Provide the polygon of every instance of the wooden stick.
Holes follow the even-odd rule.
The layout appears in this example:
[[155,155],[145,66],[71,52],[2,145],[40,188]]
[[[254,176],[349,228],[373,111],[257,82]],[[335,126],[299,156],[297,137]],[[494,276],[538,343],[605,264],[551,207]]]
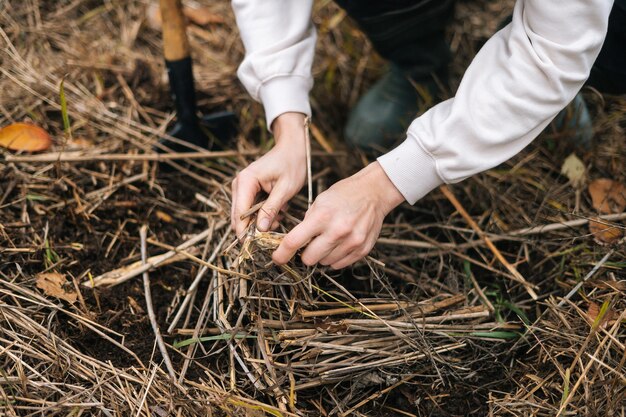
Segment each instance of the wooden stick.
[[[553,231],[582,226],[590,223],[588,218],[579,219],[536,226],[515,230],[502,235],[497,235],[489,233],[485,233],[490,239],[493,242],[509,240],[520,240],[521,236],[541,234]],[[430,249],[439,250],[455,249],[460,250],[486,244],[483,239],[475,240],[464,243],[458,244],[447,242],[439,242],[433,243],[415,240],[386,238],[379,238],[376,243],[382,245],[409,247],[420,249]],[[617,221],[626,219],[626,212],[622,213],[597,216],[603,222]],[[608,223],[601,223],[610,227],[612,225]]]
[[511,274],[515,280],[523,285],[533,300],[539,299],[533,288],[534,286],[527,281],[515,267],[508,262],[486,234],[482,230],[475,222],[467,212],[458,200],[445,184],[440,187],[441,192],[444,194],[470,226],[484,241],[487,246],[498,260]]
[[145,264],[139,263],[135,263],[103,274],[91,280],[84,281],[83,284],[87,287],[112,286],[120,284],[141,274],[149,269],[165,265],[169,261],[176,257],[177,260],[180,257],[186,258],[186,256],[180,255],[179,251],[184,250],[193,246],[208,236],[211,231],[210,228],[196,235],[187,241],[176,247],[175,249],[159,255],[149,258]]
[[[63,152],[47,153],[36,155],[4,155],[5,162],[24,163],[45,163],[60,162],[123,161],[161,161],[179,159],[212,159],[245,156],[254,156],[262,154],[262,150],[251,150],[249,151],[222,151],[200,152],[166,153],[160,154],[156,153],[136,154],[117,153],[109,154],[86,154],[82,152]],[[330,153],[315,151],[310,154],[313,156],[343,156],[346,152],[338,152]]]
[[580,282],[575,285],[572,289],[557,305],[557,307],[561,307],[582,287],[586,281],[588,281],[606,262],[615,251],[615,248],[606,253],[605,255],[587,274]]
[[313,201],[312,172],[311,161],[311,148],[310,133],[309,129],[310,125],[310,118],[307,116],[304,123],[305,139],[306,162],[308,201],[307,201],[309,210],[310,209]]
[[319,317],[355,313],[360,313],[372,311],[395,311],[401,308],[405,308],[416,304],[412,303],[400,301],[394,303],[381,304],[369,305],[362,305],[351,307],[338,308],[322,310],[312,311],[300,310],[299,315],[304,318]]
[[[147,269],[143,273],[143,279],[144,293],[147,307],[147,311],[152,328],[155,335],[156,341],[164,361],[169,374],[173,381],[176,381],[176,375],[160,331],[154,311],[151,294],[149,275]],[[147,257],[147,246],[146,248],[147,229],[147,225],[142,225],[140,229],[141,259],[143,265],[146,265]]]

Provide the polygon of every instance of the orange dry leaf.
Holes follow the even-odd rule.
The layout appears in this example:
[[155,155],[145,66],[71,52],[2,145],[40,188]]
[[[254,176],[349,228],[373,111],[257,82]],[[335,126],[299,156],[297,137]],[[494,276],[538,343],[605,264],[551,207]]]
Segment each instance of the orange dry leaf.
[[155,213],[156,217],[160,220],[166,223],[171,223],[174,221],[173,220],[172,216],[167,213],[160,210],[157,210]]
[[0,129],[0,146],[13,150],[19,151],[34,152],[46,150],[51,146],[51,139],[48,133],[43,129],[34,125],[26,123],[15,123]]
[[622,212],[626,207],[626,187],[621,183],[608,179],[604,178],[602,179],[597,179],[590,183],[588,188],[592,199],[593,207],[601,213],[606,214]]
[[63,274],[53,272],[51,273],[42,273],[37,275],[36,282],[37,287],[43,290],[46,295],[58,298],[73,304],[77,299],[77,294],[69,282],[68,282]]
[[589,230],[593,235],[596,242],[600,244],[612,244],[617,242],[623,235],[622,229],[616,226],[612,226],[605,224],[598,221],[590,220],[589,223]]
[[[587,312],[587,315],[591,322],[594,323],[598,317],[601,309],[601,306],[594,302],[590,301]],[[603,316],[601,326],[606,327],[609,322],[614,318],[615,312],[609,308]]]
[[66,149],[69,150],[81,150],[90,149],[94,147],[94,143],[90,140],[82,137],[77,137],[71,139],[67,141],[66,145]]

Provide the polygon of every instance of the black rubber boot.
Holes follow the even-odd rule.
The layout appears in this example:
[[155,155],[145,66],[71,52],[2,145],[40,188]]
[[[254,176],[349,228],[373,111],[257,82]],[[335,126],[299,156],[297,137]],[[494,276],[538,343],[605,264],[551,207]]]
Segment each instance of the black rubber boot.
[[454,0],[397,0],[384,2],[367,0],[335,0],[357,23],[368,37],[379,54],[391,62],[390,69],[359,101],[349,116],[344,133],[347,143],[366,150],[383,150],[389,148],[398,140],[404,137],[408,126],[417,115],[438,102],[442,97],[439,86],[447,84],[447,67],[451,55],[445,39],[444,30],[453,13]]
[[436,103],[439,97],[438,87],[432,76],[420,81],[414,80],[396,65],[392,64],[389,71],[362,96],[350,114],[344,131],[346,142],[351,145],[366,150],[383,150],[391,148],[398,140],[404,137],[408,127],[415,118]]

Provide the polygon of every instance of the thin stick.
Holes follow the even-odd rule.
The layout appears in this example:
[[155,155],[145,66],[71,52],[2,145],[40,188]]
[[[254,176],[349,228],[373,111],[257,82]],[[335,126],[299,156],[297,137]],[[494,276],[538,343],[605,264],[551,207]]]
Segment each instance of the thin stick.
[[[85,154],[82,152],[64,152],[48,153],[37,155],[4,155],[5,162],[24,163],[40,163],[62,162],[123,161],[162,161],[180,159],[209,159],[226,158],[244,156],[254,156],[259,155],[263,152],[259,150],[251,150],[247,151],[223,151],[201,152],[165,153],[161,154],[157,153],[135,154],[118,153],[108,154]],[[329,153],[316,151],[311,153],[311,156],[344,156],[345,152],[339,152]]]
[[[176,315],[172,321],[168,329],[168,333],[172,332],[178,323],[179,320],[187,306],[190,302],[193,294],[195,293],[200,282],[206,272],[209,268],[207,266],[203,266],[197,274],[194,280],[186,292],[186,295]],[[221,248],[229,235],[228,231],[223,236],[215,247],[207,262],[212,263],[218,255]]]
[[249,217],[255,213],[259,210],[260,210],[267,200],[262,200],[254,205],[250,208],[240,215],[240,220],[243,220]]
[[[525,228],[512,231],[502,235],[497,235],[489,233],[484,234],[490,237],[491,242],[510,240],[521,240],[520,236],[541,234],[554,231],[576,227],[583,226],[589,223],[590,219],[579,219]],[[464,243],[458,244],[447,242],[441,242],[433,243],[415,240],[386,238],[379,238],[375,244],[394,246],[411,247],[419,249],[438,249],[442,250],[451,249],[455,249],[459,250],[477,246],[486,244],[483,239],[475,240]],[[609,226],[614,226],[608,222],[626,219],[626,212],[622,213],[612,214],[598,216],[598,219],[603,221],[602,224]]]
[[485,242],[485,243],[494,255],[511,274],[515,280],[523,285],[528,293],[535,300],[539,299],[536,293],[533,289],[533,285],[528,282],[515,267],[508,262],[489,238],[475,222],[445,184],[440,187],[441,192],[444,194],[470,226]]
[[[518,236],[534,234],[540,234],[546,232],[581,226],[589,223],[590,219],[585,218],[568,221],[521,229],[507,233],[509,235],[514,236]],[[621,213],[604,215],[598,216],[594,221],[600,220],[607,221],[617,221],[626,219],[626,212]],[[602,224],[610,226],[610,224],[602,223]]]
[[557,305],[557,307],[561,307],[581,288],[587,280],[589,280],[606,262],[615,251],[615,249],[612,249],[595,265],[579,283],[575,285],[572,289]]
[[[143,281],[144,291],[148,314],[159,349],[164,361],[169,374],[172,380],[176,381],[176,375],[164,342],[160,332],[154,311],[153,306],[150,287],[150,281],[148,272],[147,270],[143,272]],[[143,225],[140,230],[141,257],[143,265],[146,265],[147,255],[147,246],[146,242],[147,238],[147,225]]]
[[299,315],[304,318],[317,317],[324,317],[334,315],[357,313],[364,313],[372,311],[396,311],[402,308],[406,308],[415,303],[399,301],[394,303],[370,305],[362,305],[351,307],[338,308],[322,310],[310,311],[303,310],[299,311]]
[[[207,237],[212,230],[209,228],[193,237],[175,248],[163,254],[151,257],[149,262],[145,264],[134,264],[105,273],[91,280],[85,280],[82,284],[88,287],[108,286],[112,286],[120,284],[139,275],[148,270],[165,264],[177,255],[187,257],[178,253],[181,251],[189,248]],[[225,223],[215,227],[218,231]]]
[[311,161],[311,154],[310,127],[310,117],[306,117],[304,124],[305,136],[306,158],[307,177],[308,197],[308,208],[310,208],[312,204],[313,200],[312,174]]

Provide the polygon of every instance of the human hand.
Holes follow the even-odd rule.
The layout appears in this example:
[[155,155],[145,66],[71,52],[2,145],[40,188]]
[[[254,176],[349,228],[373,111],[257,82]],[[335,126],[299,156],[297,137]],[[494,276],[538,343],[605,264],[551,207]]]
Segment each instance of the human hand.
[[261,231],[266,231],[277,226],[276,217],[281,209],[303,186],[306,178],[305,115],[300,113],[284,113],[277,117],[272,125],[276,143],[271,150],[239,173],[232,183],[231,225],[238,237],[242,238],[248,225],[249,220],[240,218],[253,204],[258,193],[262,190],[269,194],[265,203],[261,208],[257,216],[257,228]]
[[276,264],[283,264],[289,261],[300,248],[307,246],[301,257],[304,264],[311,266],[317,263],[330,266],[334,269],[343,268],[366,256],[371,250],[379,236],[384,218],[390,211],[404,201],[404,198],[389,179],[378,162],[374,162],[356,174],[335,184],[319,196],[307,212],[303,221],[284,237],[280,245],[273,254],[273,259]]

